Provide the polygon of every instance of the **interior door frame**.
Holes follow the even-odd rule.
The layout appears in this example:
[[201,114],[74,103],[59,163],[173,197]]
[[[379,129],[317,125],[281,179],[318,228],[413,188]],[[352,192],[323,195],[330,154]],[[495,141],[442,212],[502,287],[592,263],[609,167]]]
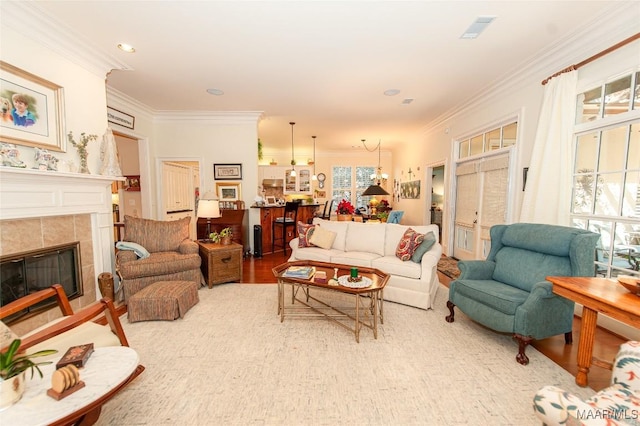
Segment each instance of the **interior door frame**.
[[443,203],[443,211],[441,229],[441,234],[442,236],[440,242],[443,248],[443,253],[447,253],[449,244],[448,237],[448,217],[443,213],[449,209],[447,204],[450,198],[448,195],[447,189],[449,186],[449,176],[447,172],[449,166],[449,162],[447,158],[442,159],[428,164],[424,167],[425,173],[424,177],[425,187],[424,191],[425,197],[423,223],[431,224],[431,203],[432,199],[431,195],[433,187],[433,169],[439,167],[444,167],[444,171],[443,175],[444,183],[443,194],[444,198]]

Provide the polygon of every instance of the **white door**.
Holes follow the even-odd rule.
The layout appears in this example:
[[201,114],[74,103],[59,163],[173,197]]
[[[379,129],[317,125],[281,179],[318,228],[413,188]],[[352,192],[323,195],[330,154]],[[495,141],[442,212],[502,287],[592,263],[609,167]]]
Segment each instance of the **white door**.
[[454,241],[454,257],[465,260],[485,259],[490,249],[490,229],[493,225],[506,223],[507,217],[508,201],[510,150],[509,153],[496,156],[489,156],[469,162],[458,164],[456,171],[456,187]]
[[163,188],[162,186],[164,220],[176,220],[185,217],[192,217],[190,230],[191,238],[195,238],[195,191],[193,175],[193,171],[191,167],[175,163],[162,162],[162,174]]

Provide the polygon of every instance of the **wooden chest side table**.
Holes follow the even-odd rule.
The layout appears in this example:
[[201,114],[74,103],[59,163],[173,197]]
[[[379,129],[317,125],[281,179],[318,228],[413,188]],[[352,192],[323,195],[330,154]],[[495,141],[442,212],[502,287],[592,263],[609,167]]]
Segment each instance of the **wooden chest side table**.
[[215,243],[206,243],[198,241],[199,249],[199,253],[202,260],[201,265],[201,269],[208,287],[211,288],[215,284],[237,281],[240,282],[243,274],[242,271],[243,264],[242,260],[243,252],[243,246],[236,243],[226,245]]

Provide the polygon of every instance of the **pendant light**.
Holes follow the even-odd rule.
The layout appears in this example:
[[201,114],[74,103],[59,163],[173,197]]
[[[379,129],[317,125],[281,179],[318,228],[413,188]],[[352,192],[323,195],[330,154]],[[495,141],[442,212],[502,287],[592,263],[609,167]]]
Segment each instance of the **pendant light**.
[[288,122],[291,126],[291,134],[292,154],[291,163],[292,169],[290,173],[291,178],[292,177],[296,177],[295,165],[294,154],[294,132],[293,127],[294,129],[295,122]]
[[382,168],[380,162],[380,157],[381,141],[379,141],[377,147],[370,151],[366,146],[365,140],[362,138],[362,142],[366,150],[370,152],[374,151],[376,148],[378,151],[378,162],[377,173],[372,175],[371,178],[376,180],[376,182],[368,187],[362,194],[364,196],[389,195],[389,193],[383,188],[380,185],[382,181],[386,181],[388,175],[382,172]]
[[315,170],[316,154],[315,156],[316,140],[316,136],[312,136],[313,140],[313,171],[312,178],[311,176],[312,181],[317,181],[317,176]]

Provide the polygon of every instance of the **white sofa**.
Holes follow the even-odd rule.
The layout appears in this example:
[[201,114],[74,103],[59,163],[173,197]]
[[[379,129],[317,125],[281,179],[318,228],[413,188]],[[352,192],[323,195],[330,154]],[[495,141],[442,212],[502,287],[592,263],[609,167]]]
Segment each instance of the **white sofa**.
[[[373,267],[391,275],[384,291],[384,300],[426,309],[432,308],[439,284],[437,272],[437,264],[443,251],[438,239],[438,225],[412,226],[384,223],[369,223],[330,221],[314,218],[313,224],[337,233],[336,237],[330,249],[325,249],[318,247],[299,247],[299,239],[295,238],[290,243],[292,254],[288,261],[301,260],[310,260],[336,263],[354,266]],[[398,243],[408,227],[422,234],[432,231],[437,242],[424,254],[420,263],[416,263],[411,260],[401,261],[395,254]]]

